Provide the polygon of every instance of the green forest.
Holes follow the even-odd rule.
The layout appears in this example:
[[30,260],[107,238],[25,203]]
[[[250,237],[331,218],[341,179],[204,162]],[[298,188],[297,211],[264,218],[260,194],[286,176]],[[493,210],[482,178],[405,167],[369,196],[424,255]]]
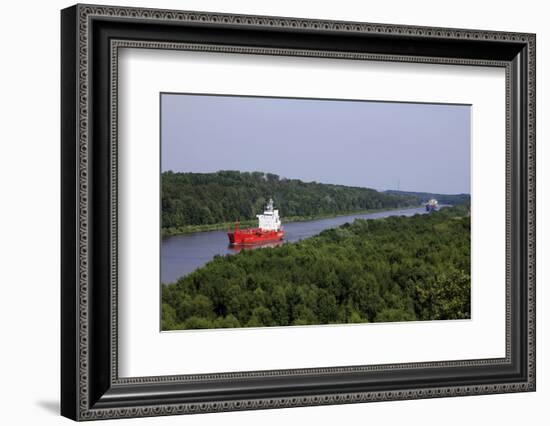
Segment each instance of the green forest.
[[468,205],[458,205],[430,214],[408,217],[398,216],[372,220],[357,220],[296,243],[288,243],[278,247],[242,251],[236,255],[218,256],[201,268],[162,289],[162,330],[351,323],[459,319],[470,319],[470,219]]
[[177,173],[169,171],[161,174],[162,185],[162,231],[164,235],[219,229],[223,229],[238,219],[245,225],[253,225],[254,216],[262,212],[268,199],[273,198],[285,221],[312,219],[330,215],[344,214],[370,210],[398,208],[420,204],[419,196],[379,192],[374,189],[327,184],[282,178],[275,174],[260,172],[221,171],[214,173]]

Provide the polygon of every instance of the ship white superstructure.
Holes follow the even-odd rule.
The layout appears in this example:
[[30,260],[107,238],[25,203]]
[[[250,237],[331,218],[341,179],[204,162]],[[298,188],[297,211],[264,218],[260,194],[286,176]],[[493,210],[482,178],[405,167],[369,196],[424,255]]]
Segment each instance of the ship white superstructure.
[[281,223],[279,215],[279,210],[273,208],[273,200],[269,198],[269,201],[263,214],[257,215],[259,223],[259,228],[263,231],[278,231],[281,227]]

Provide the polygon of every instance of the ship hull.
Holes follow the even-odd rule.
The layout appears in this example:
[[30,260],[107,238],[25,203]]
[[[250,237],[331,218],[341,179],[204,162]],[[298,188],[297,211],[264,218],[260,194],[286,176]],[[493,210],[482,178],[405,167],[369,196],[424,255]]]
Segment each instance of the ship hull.
[[227,234],[231,245],[257,245],[266,243],[275,242],[282,240],[284,236],[284,230],[272,231],[265,231],[258,228],[254,228],[252,229],[236,230]]

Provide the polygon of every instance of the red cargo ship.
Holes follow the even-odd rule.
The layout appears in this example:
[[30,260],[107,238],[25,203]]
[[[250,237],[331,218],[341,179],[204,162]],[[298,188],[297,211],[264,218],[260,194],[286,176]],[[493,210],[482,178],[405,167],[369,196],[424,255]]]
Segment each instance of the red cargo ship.
[[236,222],[234,231],[228,233],[229,240],[231,245],[255,245],[279,241],[283,239],[284,235],[284,231],[282,228],[278,210],[274,210],[273,205],[273,201],[271,198],[267,205],[266,209],[262,215],[257,215],[259,223],[258,228],[239,229],[239,221]]

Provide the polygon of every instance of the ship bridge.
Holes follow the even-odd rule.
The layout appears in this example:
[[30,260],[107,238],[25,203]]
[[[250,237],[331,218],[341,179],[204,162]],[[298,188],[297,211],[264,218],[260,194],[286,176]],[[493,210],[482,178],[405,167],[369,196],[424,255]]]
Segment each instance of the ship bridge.
[[259,229],[266,231],[278,231],[281,227],[281,223],[278,209],[273,209],[273,200],[270,198],[265,210],[263,214],[257,216],[259,223]]

